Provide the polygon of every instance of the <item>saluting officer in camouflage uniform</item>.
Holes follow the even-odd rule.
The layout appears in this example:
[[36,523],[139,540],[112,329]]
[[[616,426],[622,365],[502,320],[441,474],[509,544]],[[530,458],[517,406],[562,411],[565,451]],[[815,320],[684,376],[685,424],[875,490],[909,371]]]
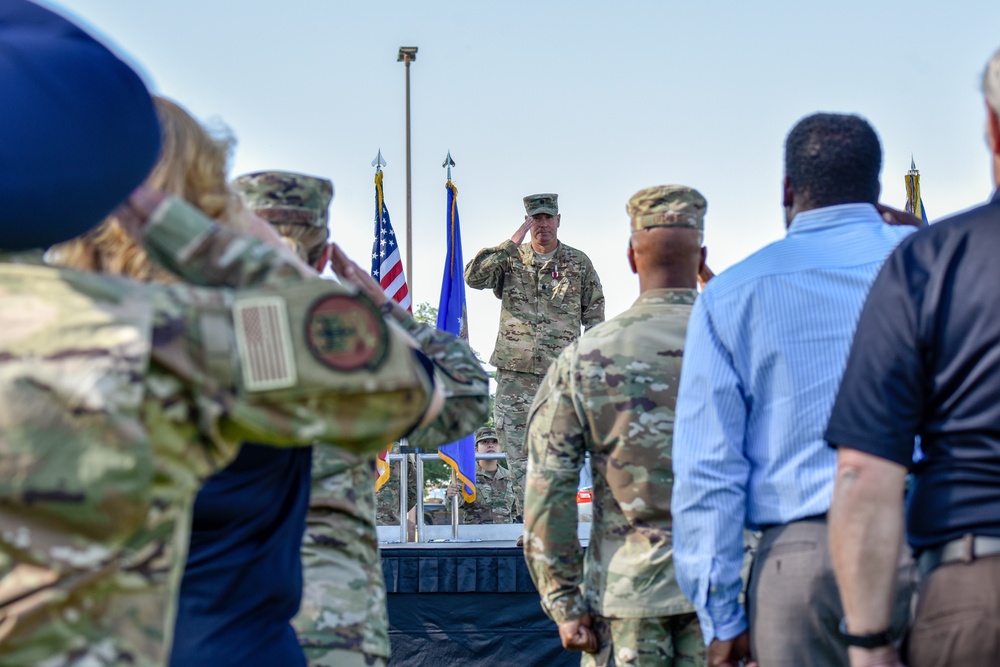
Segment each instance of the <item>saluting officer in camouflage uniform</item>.
[[[508,524],[513,522],[512,512],[515,506],[515,498],[511,483],[511,474],[496,460],[484,460],[477,461],[476,474],[476,499],[469,504],[460,494],[460,483],[449,484],[446,494],[449,499],[457,495],[462,512],[462,524]],[[489,427],[482,427],[476,431],[475,440],[476,450],[478,454],[499,453],[500,449],[496,429]]]
[[[375,521],[374,457],[354,454],[332,444],[317,444],[313,452],[310,506],[302,548],[304,586],[300,613],[292,620],[310,667],[339,667],[383,665],[389,656],[388,621]],[[387,297],[376,281],[327,242],[328,209],[334,191],[329,180],[294,172],[263,171],[237,177],[232,184],[253,212],[274,224],[285,241],[320,271],[330,259],[337,274],[357,285],[380,309],[387,320],[404,328],[432,363],[436,377],[445,393],[445,404],[437,420],[411,433],[408,439],[416,446],[432,448],[467,435],[486,418],[489,404],[487,376],[465,341],[417,320]],[[415,475],[409,476],[415,492]],[[394,501],[398,516],[398,494]]]
[[[705,649],[693,605],[685,599],[675,581],[672,554],[670,501],[673,481],[671,451],[675,403],[688,318],[697,293],[697,277],[706,257],[701,243],[706,201],[696,190],[682,186],[658,186],[640,191],[627,202],[632,231],[628,251],[629,266],[639,275],[640,296],[628,311],[593,329],[563,351],[546,376],[533,405],[527,429],[528,470],[525,506],[525,556],[547,614],[557,623],[564,647],[585,651],[583,665],[704,665]],[[594,482],[592,533],[584,562],[577,539],[576,482],[586,454],[590,453]]]
[[[497,367],[494,421],[514,484],[517,515],[523,514],[524,481],[526,458],[523,442],[528,409],[549,366],[563,349],[579,337],[581,325],[586,330],[604,320],[605,300],[599,278],[589,257],[581,251],[560,242],[557,237],[561,217],[558,211],[558,195],[546,193],[526,196],[523,200],[526,213],[523,223],[508,240],[495,247],[480,250],[465,268],[465,282],[473,289],[491,289],[501,301],[500,326],[490,363]],[[522,243],[530,229],[531,243]]]

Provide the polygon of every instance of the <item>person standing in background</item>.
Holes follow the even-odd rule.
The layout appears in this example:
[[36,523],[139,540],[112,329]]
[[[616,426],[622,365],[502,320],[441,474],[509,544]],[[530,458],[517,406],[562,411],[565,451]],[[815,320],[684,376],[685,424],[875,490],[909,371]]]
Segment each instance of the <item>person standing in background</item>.
[[[581,329],[587,330],[604,320],[605,300],[599,278],[587,254],[558,241],[561,218],[558,209],[558,195],[546,193],[526,196],[523,200],[525,211],[524,221],[509,239],[494,247],[480,250],[465,267],[465,281],[472,289],[491,289],[501,301],[500,326],[490,363],[497,367],[494,421],[513,481],[517,516],[523,516],[524,481],[527,457],[523,444],[528,409],[549,366],[563,349],[579,337]],[[523,242],[530,230],[530,243]]]

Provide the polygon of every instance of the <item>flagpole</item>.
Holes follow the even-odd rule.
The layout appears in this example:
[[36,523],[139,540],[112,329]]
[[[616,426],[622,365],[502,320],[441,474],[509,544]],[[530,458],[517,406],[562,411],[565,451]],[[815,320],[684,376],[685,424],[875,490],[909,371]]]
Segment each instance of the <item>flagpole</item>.
[[405,269],[409,276],[409,289],[412,304],[414,271],[412,261],[412,204],[411,181],[411,135],[410,112],[410,63],[415,61],[418,47],[399,47],[397,62],[405,62],[405,115],[406,137],[406,199],[407,203],[406,218],[407,245],[406,254],[406,264]]

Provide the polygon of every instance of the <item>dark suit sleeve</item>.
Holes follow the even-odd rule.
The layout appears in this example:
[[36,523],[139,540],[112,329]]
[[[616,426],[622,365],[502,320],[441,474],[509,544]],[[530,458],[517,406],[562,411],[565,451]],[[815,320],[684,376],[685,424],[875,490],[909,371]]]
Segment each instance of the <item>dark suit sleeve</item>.
[[160,132],[151,98],[139,76],[115,55],[75,25],[56,14],[24,0],[2,0],[0,10],[0,138],[0,248],[17,249],[44,247],[87,231],[107,215],[147,176],[159,154]]

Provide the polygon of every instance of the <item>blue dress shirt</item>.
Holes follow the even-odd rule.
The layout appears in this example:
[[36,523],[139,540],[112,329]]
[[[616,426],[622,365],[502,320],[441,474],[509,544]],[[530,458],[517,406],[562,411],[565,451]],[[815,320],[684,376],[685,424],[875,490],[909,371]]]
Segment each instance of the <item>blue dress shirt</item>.
[[681,589],[696,605],[706,642],[732,639],[748,628],[740,601],[744,525],[752,529],[771,524],[781,524],[827,512],[831,499],[837,454],[825,444],[824,433],[847,358],[857,321],[871,283],[891,250],[915,228],[886,225],[872,205],[847,203],[797,214],[784,239],[771,244],[715,278],[696,302],[688,328],[677,407],[674,447],[675,483],[672,502],[676,572]]

